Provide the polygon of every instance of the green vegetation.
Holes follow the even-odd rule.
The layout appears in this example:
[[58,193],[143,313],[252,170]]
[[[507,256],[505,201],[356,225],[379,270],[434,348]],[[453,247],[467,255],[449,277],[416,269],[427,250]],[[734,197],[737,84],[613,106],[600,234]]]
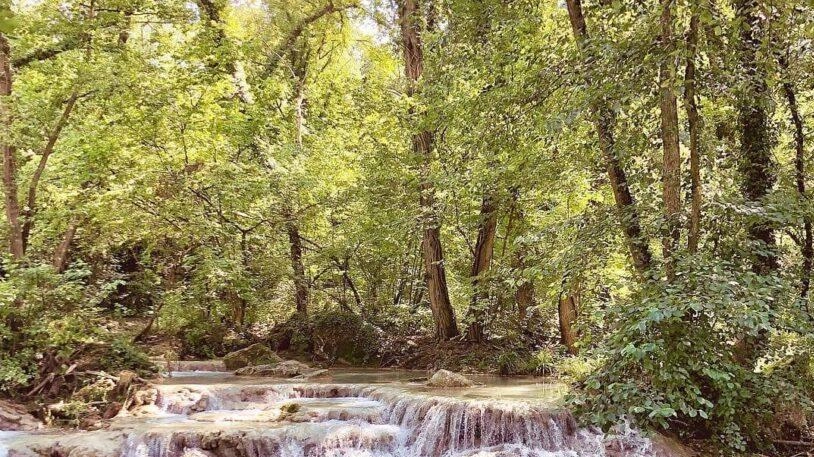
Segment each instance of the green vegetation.
[[76,373],[154,370],[148,357],[214,358],[259,341],[278,351],[328,364],[378,365],[562,376],[575,385],[570,401],[582,420],[608,427],[622,421],[714,442],[727,452],[783,452],[783,441],[810,442],[814,436],[803,419],[814,411],[814,312],[809,303],[814,247],[810,193],[814,115],[814,10],[802,2],[747,0],[586,1],[404,0],[388,2],[344,0],[84,0],[0,1],[0,146],[3,156],[2,278],[0,282],[0,393],[21,398],[64,398],[85,383]]

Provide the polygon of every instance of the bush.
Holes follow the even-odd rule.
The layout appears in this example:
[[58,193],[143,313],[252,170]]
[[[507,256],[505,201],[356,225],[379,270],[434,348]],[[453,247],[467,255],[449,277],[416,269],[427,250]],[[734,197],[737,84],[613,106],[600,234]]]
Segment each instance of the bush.
[[221,324],[215,322],[199,321],[191,321],[178,330],[181,342],[181,358],[190,358],[212,359],[223,355],[229,351],[224,342],[227,332],[226,328]]
[[574,356],[563,358],[555,364],[555,371],[561,376],[571,381],[580,383],[585,381],[588,377],[597,370],[601,363],[600,359],[595,359],[583,357]]
[[332,363],[342,360],[351,364],[367,364],[378,358],[380,345],[379,330],[374,326],[366,322],[357,314],[339,309],[325,309],[305,318],[295,315],[286,322],[275,327],[271,332],[270,343],[275,350],[286,351],[301,355],[312,355]]
[[[766,435],[773,420],[773,406],[781,402],[808,403],[798,370],[810,368],[810,349],[773,356],[784,353],[759,342],[776,340],[778,335],[769,334],[770,322],[785,318],[777,310],[782,308],[782,298],[793,296],[778,278],[759,276],[744,268],[722,262],[704,263],[696,261],[692,268],[683,268],[673,283],[653,282],[636,293],[629,302],[618,307],[618,314],[608,316],[616,328],[601,353],[609,354],[596,372],[583,378],[581,391],[571,397],[571,402],[589,421],[606,427],[632,417],[638,425],[659,428],[675,427],[681,432],[719,439],[727,448],[740,452],[749,444],[759,447],[769,444],[771,437]],[[806,322],[798,317],[788,316],[789,322]],[[805,330],[791,332],[801,336]],[[773,361],[768,365],[760,359]]]
[[100,368],[110,373],[116,373],[123,370],[130,370],[135,371],[142,376],[146,376],[156,371],[156,368],[149,358],[144,352],[134,345],[126,338],[116,338],[110,344],[104,354],[99,360]]
[[331,362],[341,360],[353,364],[367,364],[378,358],[379,338],[375,327],[363,321],[359,315],[343,310],[326,310],[314,316],[312,320],[312,331],[311,335],[315,353],[320,353]]
[[143,373],[152,370],[152,366],[144,355],[125,340],[116,339],[116,335],[106,330],[103,317],[98,306],[110,289],[103,283],[91,283],[89,270],[80,262],[74,262],[74,266],[63,274],[57,274],[50,265],[35,265],[24,268],[8,266],[6,279],[0,282],[0,360],[0,392],[15,393],[34,383],[41,369],[47,372],[77,363],[82,366],[76,369],[102,369],[113,372],[123,369],[136,369]]

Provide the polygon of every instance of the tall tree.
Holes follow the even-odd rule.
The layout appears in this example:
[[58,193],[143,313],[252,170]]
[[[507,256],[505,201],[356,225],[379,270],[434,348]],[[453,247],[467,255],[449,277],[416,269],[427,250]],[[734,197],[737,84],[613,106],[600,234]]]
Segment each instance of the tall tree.
[[[293,211],[290,202],[284,202],[283,214],[289,243],[290,259],[294,276],[296,313],[303,315],[307,314],[309,295],[309,288],[303,261],[302,237],[300,233],[300,226],[297,214]],[[295,133],[295,147],[296,155],[304,154],[303,141],[303,132],[305,120],[305,89],[308,72],[309,47],[307,41],[302,39],[299,46],[294,46],[290,51],[291,66],[294,79],[294,93],[293,93]]]
[[7,221],[9,228],[9,251],[13,259],[20,261],[24,255],[24,244],[22,223],[17,191],[17,153],[12,137],[13,115],[9,104],[13,89],[13,76],[11,62],[11,49],[9,41],[4,33],[0,33],[0,84],[0,97],[4,97],[0,105],[1,114],[4,128],[2,145],[3,153],[3,183],[5,208]]
[[[617,208],[620,214],[620,222],[635,270],[642,276],[647,275],[651,265],[652,256],[647,241],[641,228],[639,213],[628,183],[627,175],[622,165],[622,161],[618,153],[615,142],[613,129],[616,121],[615,115],[608,105],[607,101],[596,97],[591,106],[598,137],[600,150],[604,159]],[[588,31],[580,0],[565,0],[568,11],[573,33],[583,60],[586,69],[591,67],[591,50],[587,49]],[[585,74],[585,78],[590,82],[590,75]]]
[[484,312],[483,305],[479,302],[483,295],[483,277],[490,269],[494,252],[494,247],[498,215],[497,207],[494,196],[489,192],[482,200],[477,238],[474,248],[474,253],[472,267],[470,272],[473,288],[472,302],[470,306],[471,320],[467,333],[468,338],[479,343],[484,340]]
[[[436,335],[439,339],[446,340],[459,335],[455,314],[450,302],[440,232],[440,222],[435,212],[435,190],[431,175],[434,133],[428,129],[424,129],[412,135],[412,151],[420,161],[420,198],[422,233],[422,252],[430,304],[436,325]],[[399,15],[405,72],[407,80],[407,96],[413,98],[417,97],[424,66],[423,48],[421,36],[422,25],[424,21],[417,0],[403,0],[399,7]],[[410,114],[416,116],[421,114],[412,106]]]
[[[772,99],[768,86],[765,66],[759,61],[762,41],[765,34],[765,20],[758,0],[736,0],[735,5],[736,16],[740,27],[740,40],[739,51],[742,70],[742,91],[738,98],[738,112],[740,125],[741,155],[740,167],[743,175],[743,191],[747,204],[763,206],[776,181],[772,151],[774,140],[769,109]],[[764,219],[751,220],[747,228],[749,238],[756,245],[753,266],[755,271],[760,274],[769,274],[778,267],[778,262],[774,229],[769,221]]]
[[[797,99],[797,90],[789,72],[789,64],[787,55],[781,55],[778,62],[782,72],[782,89],[785,96],[794,130],[795,170],[795,183],[798,196],[801,202],[808,202],[806,187],[807,174],[806,170],[805,145],[805,133],[804,124]],[[806,308],[808,303],[808,295],[810,287],[812,268],[814,264],[814,236],[811,218],[806,210],[803,217],[803,237],[799,242],[803,259],[800,275],[800,296]]]
[[697,253],[699,244],[701,224],[702,188],[701,178],[700,141],[701,121],[697,98],[697,73],[696,62],[698,49],[699,17],[698,13],[694,11],[692,14],[686,40],[688,54],[684,78],[684,102],[688,124],[691,184],[691,203],[690,224],[688,234],[688,249],[690,253]]
[[661,15],[660,19],[661,33],[661,46],[663,54],[659,71],[660,94],[661,128],[663,151],[662,174],[663,186],[662,190],[665,220],[665,232],[662,244],[666,272],[668,280],[673,280],[675,273],[675,257],[680,237],[680,231],[679,227],[681,207],[680,196],[681,179],[680,166],[681,162],[678,129],[677,101],[674,88],[676,71],[675,65],[672,10],[674,0],[661,0]]

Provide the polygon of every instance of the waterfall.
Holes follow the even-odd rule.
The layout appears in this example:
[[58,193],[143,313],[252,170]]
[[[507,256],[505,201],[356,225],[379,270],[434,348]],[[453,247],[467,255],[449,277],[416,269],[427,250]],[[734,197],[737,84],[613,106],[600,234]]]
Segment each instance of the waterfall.
[[[190,415],[194,419],[207,411],[217,411],[224,422],[236,419],[223,411],[240,411],[248,420],[266,407],[278,408],[281,403],[297,404],[308,414],[290,419],[294,422],[283,427],[268,428],[264,430],[241,428],[239,439],[235,439],[229,430],[222,430],[216,439],[206,437],[209,432],[189,430],[172,433],[169,441],[160,441],[148,433],[143,441],[151,443],[149,457],[183,457],[183,450],[192,448],[217,451],[212,455],[238,455],[250,457],[279,456],[415,457],[514,456],[544,457],[557,456],[590,456],[605,455],[603,435],[593,430],[579,429],[572,415],[565,409],[553,409],[518,401],[472,400],[409,393],[399,388],[356,385],[283,385],[257,387],[213,386],[197,390],[161,388],[158,400],[166,412]],[[631,452],[623,455],[648,455],[648,441],[632,435],[627,438]],[[315,399],[332,400],[309,411],[310,401]],[[124,457],[142,457],[141,454],[124,453]]]
[[400,387],[345,384],[285,384],[239,385],[227,384],[156,385],[155,405],[144,405],[134,410],[131,417],[118,418],[108,429],[60,436],[29,436],[26,441],[13,442],[9,457],[33,455],[14,449],[33,450],[35,455],[102,457],[572,457],[606,456],[613,449],[612,456],[652,457],[649,441],[632,432],[611,439],[615,446],[608,447],[609,437],[595,430],[579,428],[569,411],[521,401],[464,399],[411,391]]

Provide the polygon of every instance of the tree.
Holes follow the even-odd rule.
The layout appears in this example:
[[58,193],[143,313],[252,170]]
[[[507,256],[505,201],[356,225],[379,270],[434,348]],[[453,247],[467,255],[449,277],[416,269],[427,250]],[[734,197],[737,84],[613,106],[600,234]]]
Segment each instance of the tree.
[[663,187],[663,199],[665,215],[665,232],[662,245],[666,271],[668,280],[673,280],[675,276],[675,258],[680,238],[680,223],[681,203],[680,199],[681,173],[680,167],[681,163],[679,140],[677,104],[674,88],[676,77],[676,69],[674,63],[674,56],[675,45],[673,37],[673,0],[661,0],[661,6],[662,10],[660,19],[661,31],[661,45],[664,56],[659,70],[661,126],[663,153],[662,173]]
[[[740,22],[740,36],[739,51],[741,70],[743,74],[742,92],[738,102],[738,108],[741,150],[741,171],[743,175],[742,187],[746,201],[750,204],[759,206],[764,204],[776,181],[772,151],[774,140],[768,108],[771,104],[771,94],[766,82],[766,74],[758,57],[764,32],[764,19],[762,19],[758,0],[737,0],[735,4],[736,14]],[[766,275],[777,269],[778,262],[774,229],[768,221],[758,219],[749,223],[748,230],[750,241],[756,244],[753,264],[756,272]]]
[[[436,325],[436,334],[439,339],[446,340],[459,335],[454,311],[450,302],[438,219],[435,213],[435,191],[431,176],[431,162],[433,151],[434,132],[424,129],[412,135],[412,152],[420,161],[420,199],[422,231],[423,235],[421,246],[429,298]],[[417,97],[424,66],[421,33],[423,20],[421,16],[419,6],[415,0],[403,0],[399,8],[399,15],[408,97]],[[421,115],[415,108],[411,108],[411,115]]]
[[[616,148],[613,133],[613,126],[615,122],[615,116],[608,106],[606,100],[599,99],[592,102],[592,113],[598,137],[599,148],[602,152],[617,208],[620,214],[620,223],[628,245],[633,266],[640,275],[645,276],[650,268],[652,255],[640,225],[638,211],[628,183],[627,175],[624,169]],[[573,33],[586,68],[590,68],[590,50],[587,45],[588,32],[586,23],[582,9],[581,0],[568,0],[566,4]]]

